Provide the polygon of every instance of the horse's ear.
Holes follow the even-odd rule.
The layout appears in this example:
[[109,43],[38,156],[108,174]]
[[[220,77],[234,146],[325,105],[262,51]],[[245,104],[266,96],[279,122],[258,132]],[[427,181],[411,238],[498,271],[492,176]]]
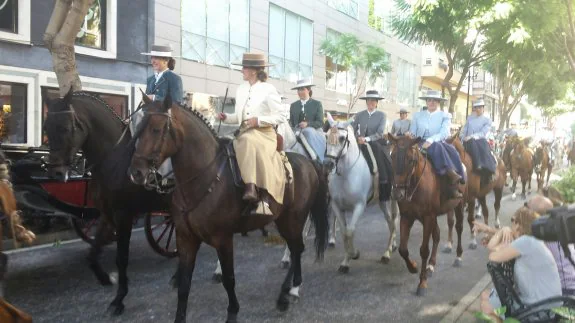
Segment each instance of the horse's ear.
[[142,95],[142,100],[144,103],[145,104],[149,104],[153,102],[144,91],[141,88],[139,89]]
[[398,139],[398,138],[391,133],[388,133],[387,137],[389,138],[387,139],[393,143],[396,143]]
[[172,105],[173,104],[171,95],[169,89],[168,90],[166,96],[162,104],[162,106],[163,110],[167,112],[171,107]]
[[70,102],[71,104],[71,99],[74,92],[72,87],[71,85],[67,93],[63,98],[63,102],[64,102],[66,106],[69,106]]
[[423,138],[422,137],[418,137],[414,139],[413,140],[412,145],[416,145],[422,142],[423,140]]

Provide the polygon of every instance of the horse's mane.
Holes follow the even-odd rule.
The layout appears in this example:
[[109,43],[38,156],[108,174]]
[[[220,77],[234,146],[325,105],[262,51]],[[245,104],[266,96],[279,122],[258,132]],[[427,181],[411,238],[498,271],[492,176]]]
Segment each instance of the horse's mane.
[[90,99],[99,103],[106,107],[108,111],[112,113],[116,118],[124,124],[124,121],[120,115],[107,103],[104,100],[97,96],[84,91],[78,91],[80,92],[75,92],[71,95],[74,97],[82,97]]
[[204,126],[207,127],[210,132],[214,137],[216,139],[218,139],[218,135],[216,131],[213,127],[209,122],[205,116],[204,116],[198,111],[185,104],[184,105],[177,103],[178,108],[179,107],[189,115],[198,119],[199,119]]

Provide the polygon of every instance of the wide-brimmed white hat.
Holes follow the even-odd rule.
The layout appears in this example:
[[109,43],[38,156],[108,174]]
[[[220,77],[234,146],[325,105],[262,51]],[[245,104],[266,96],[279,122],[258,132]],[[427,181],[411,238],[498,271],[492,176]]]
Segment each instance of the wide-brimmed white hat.
[[419,97],[419,99],[427,100],[428,99],[433,99],[441,101],[447,101],[447,99],[446,99],[441,96],[441,92],[436,90],[427,90],[425,94]]
[[404,113],[409,113],[409,111],[405,108],[404,107],[400,108],[400,111],[398,112],[399,114]]
[[480,107],[484,107],[485,105],[485,103],[483,99],[479,99],[479,100],[474,101],[472,106],[473,108]]
[[172,58],[176,57],[172,55],[172,49],[170,45],[152,45],[152,50],[148,53],[141,53],[141,55],[151,56],[156,57],[161,57]]
[[296,86],[291,89],[294,90],[301,88],[310,87],[316,86],[312,83],[311,79],[301,79],[303,80],[299,80],[296,82]]
[[380,96],[378,91],[376,90],[368,90],[367,92],[366,90],[366,95],[362,97],[358,98],[360,99],[365,100],[371,99],[378,100],[382,100],[385,98]]

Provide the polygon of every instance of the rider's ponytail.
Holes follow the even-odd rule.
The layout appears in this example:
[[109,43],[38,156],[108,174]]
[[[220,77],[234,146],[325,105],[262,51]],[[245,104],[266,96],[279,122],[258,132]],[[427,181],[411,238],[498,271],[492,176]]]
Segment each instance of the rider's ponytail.
[[266,82],[268,78],[268,74],[266,72],[263,68],[258,68],[257,73],[257,79],[261,82]]
[[168,63],[168,65],[167,65],[169,69],[173,71],[175,67],[176,63],[175,59],[173,58],[169,58]]

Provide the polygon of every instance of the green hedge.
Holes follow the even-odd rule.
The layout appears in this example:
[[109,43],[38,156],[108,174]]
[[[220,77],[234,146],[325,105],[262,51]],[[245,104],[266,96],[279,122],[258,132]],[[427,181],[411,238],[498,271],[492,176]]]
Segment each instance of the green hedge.
[[573,166],[561,173],[562,179],[552,184],[552,186],[556,188],[563,196],[564,202],[569,203],[575,203],[575,166]]

